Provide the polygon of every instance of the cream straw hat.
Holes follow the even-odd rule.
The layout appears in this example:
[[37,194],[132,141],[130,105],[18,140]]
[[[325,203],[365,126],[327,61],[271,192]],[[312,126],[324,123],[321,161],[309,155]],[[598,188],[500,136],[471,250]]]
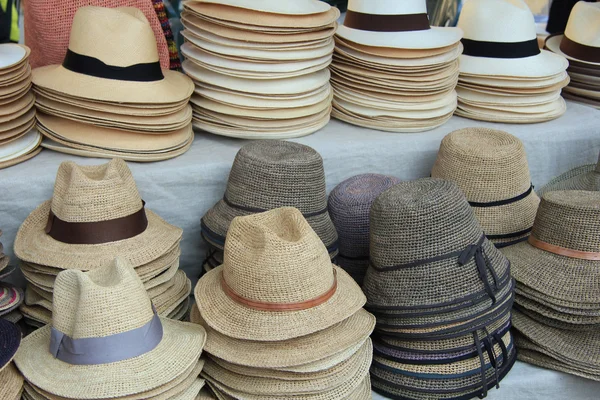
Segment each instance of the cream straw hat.
[[21,394],[23,390],[23,385],[24,379],[15,366],[11,363],[4,368],[0,370],[0,398],[4,400],[18,400],[21,398]]

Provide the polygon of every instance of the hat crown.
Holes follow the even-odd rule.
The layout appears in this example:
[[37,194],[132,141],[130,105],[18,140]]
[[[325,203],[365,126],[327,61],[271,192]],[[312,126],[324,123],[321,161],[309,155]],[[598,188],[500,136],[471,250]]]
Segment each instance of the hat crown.
[[514,136],[502,131],[485,128],[466,128],[449,133],[442,141],[437,158],[432,169],[432,176],[455,181],[470,202],[491,202],[509,199],[525,193],[531,186],[531,182],[528,164],[524,146],[520,140]]
[[78,54],[96,58],[108,65],[123,67],[139,64],[158,62],[159,59],[155,36],[151,27],[143,12],[136,8],[130,7],[109,8],[90,6],[78,8],[75,14],[69,40],[69,50]]
[[228,232],[224,250],[223,277],[228,286],[238,295],[252,301],[289,304],[312,300],[322,295],[332,288],[334,281],[333,268],[326,248],[320,239],[296,208],[287,207],[233,219]]
[[590,3],[584,1],[580,1],[575,4],[572,10],[564,33],[566,37],[578,43],[593,47],[600,47],[600,2]]
[[51,206],[52,211],[59,219],[69,222],[94,222],[110,220],[128,216],[140,210],[143,205],[133,177],[125,162],[120,159],[114,159],[106,164],[91,166],[80,166],[72,162],[63,162],[58,169]]
[[133,268],[127,261],[117,258],[107,266],[87,272],[76,270],[67,270],[58,274],[55,283],[53,295],[53,315],[52,324],[55,329],[74,339],[103,337],[133,330],[147,324],[154,316],[151,303],[143,284]]
[[325,209],[327,205],[325,178],[322,158],[315,150],[307,146],[292,142],[269,140],[253,142],[242,147],[236,156],[229,177],[225,195],[230,202],[238,206],[254,208],[265,210],[288,206],[297,208],[303,213],[309,213],[318,212]]
[[392,15],[415,14],[427,13],[426,0],[404,0],[400,1],[396,0],[349,0],[347,9],[353,11],[367,14],[386,15]]
[[535,238],[547,243],[573,250],[589,252],[600,252],[600,192],[594,191],[566,190],[568,191],[556,191],[545,193],[542,198],[533,227],[532,234]]
[[464,33],[463,38],[478,41],[501,42],[507,43],[512,42],[522,42],[536,39],[536,30],[534,17],[526,3],[521,0],[469,0],[465,2],[460,15],[457,26],[462,29]]

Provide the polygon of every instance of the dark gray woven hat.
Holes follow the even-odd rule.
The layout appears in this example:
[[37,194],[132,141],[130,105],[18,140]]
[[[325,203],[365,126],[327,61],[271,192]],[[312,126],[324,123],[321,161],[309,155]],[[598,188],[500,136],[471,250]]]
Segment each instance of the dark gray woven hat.
[[554,178],[550,181],[540,190],[538,192],[541,196],[545,193],[552,191],[563,190],[575,190],[600,191],[600,155],[597,164],[590,164],[577,167],[566,172]]
[[362,174],[347,179],[336,186],[329,195],[328,204],[329,213],[339,235],[339,253],[337,257],[337,264],[343,268],[361,285],[369,263],[369,214],[371,206],[377,196],[394,185],[400,182],[399,178],[378,174]]

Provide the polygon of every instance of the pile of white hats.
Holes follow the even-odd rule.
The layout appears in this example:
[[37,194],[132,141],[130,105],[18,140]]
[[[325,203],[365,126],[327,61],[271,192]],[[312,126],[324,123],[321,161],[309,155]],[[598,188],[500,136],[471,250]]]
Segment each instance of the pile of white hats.
[[315,0],[297,0],[293,2],[237,0],[193,0],[185,3],[182,21],[186,29],[182,32],[187,42],[181,48],[186,60],[183,64],[185,72],[195,81],[196,89],[192,101],[194,126],[205,131],[220,135],[244,138],[291,138],[313,133],[328,123],[330,116],[332,92],[329,82],[330,74],[328,70],[334,46],[333,37],[340,11],[323,2]]

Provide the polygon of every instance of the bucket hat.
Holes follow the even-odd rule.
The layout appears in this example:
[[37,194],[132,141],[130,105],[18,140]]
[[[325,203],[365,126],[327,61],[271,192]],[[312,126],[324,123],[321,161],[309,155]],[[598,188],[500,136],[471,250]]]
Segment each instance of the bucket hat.
[[0,370],[0,398],[8,400],[17,400],[21,399],[21,394],[23,390],[23,377],[14,365],[15,364],[10,363],[4,368]]
[[[349,275],[340,268],[332,264],[324,244],[305,219],[300,211],[289,207],[233,219],[227,235],[224,253],[224,264],[206,273],[199,281],[195,290],[195,297],[202,317],[211,328],[233,338],[262,341],[273,341],[290,339],[310,334],[327,328],[346,319],[357,312],[364,304],[365,298],[360,289]],[[221,315],[230,315],[229,319],[223,319]]]
[[526,239],[531,230],[539,202],[539,198],[533,190],[524,146],[518,138],[503,131],[485,128],[466,128],[452,132],[442,140],[437,158],[432,169],[432,177],[454,180],[465,195],[487,237],[498,247],[504,247]]
[[339,253],[336,258],[338,265],[344,268],[361,286],[368,266],[369,254],[369,212],[372,204],[377,196],[392,186],[400,182],[399,178],[377,174],[362,174],[350,178],[342,182],[333,189],[329,195],[328,202],[328,210],[339,237]]
[[328,212],[324,169],[322,157],[311,147],[291,142],[270,140],[253,142],[243,146],[236,155],[229,176],[225,193],[222,200],[218,201],[201,219],[201,236],[214,248],[222,250],[230,223],[235,217],[248,215],[286,206],[298,208],[317,235],[321,238],[332,258],[338,253],[337,234]]
[[545,185],[538,193],[542,195],[547,192],[559,190],[577,190],[600,191],[600,155],[597,164],[583,165],[572,169],[554,178]]
[[[54,293],[52,324],[38,330],[25,339],[15,359],[17,366],[29,383],[42,390],[56,396],[72,398],[93,399],[120,397],[148,392],[167,384],[196,366],[205,341],[205,330],[200,326],[168,320],[157,316],[141,281],[128,261],[117,259],[103,267],[87,272],[72,270],[62,272],[58,276]],[[71,352],[74,347],[86,350]]]

